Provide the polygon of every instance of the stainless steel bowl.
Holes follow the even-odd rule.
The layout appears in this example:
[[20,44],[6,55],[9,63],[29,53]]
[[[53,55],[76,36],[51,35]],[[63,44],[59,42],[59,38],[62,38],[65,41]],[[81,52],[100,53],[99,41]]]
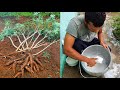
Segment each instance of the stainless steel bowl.
[[92,45],[88,47],[82,52],[83,57],[84,56],[93,58],[97,56],[104,58],[103,59],[103,60],[102,64],[98,63],[94,66],[92,67],[87,66],[87,63],[85,62],[80,62],[79,65],[80,67],[80,63],[82,67],[85,71],[87,73],[90,75],[99,77],[100,76],[104,74],[108,69],[111,63],[111,58],[110,51],[109,51],[101,46],[102,45]]

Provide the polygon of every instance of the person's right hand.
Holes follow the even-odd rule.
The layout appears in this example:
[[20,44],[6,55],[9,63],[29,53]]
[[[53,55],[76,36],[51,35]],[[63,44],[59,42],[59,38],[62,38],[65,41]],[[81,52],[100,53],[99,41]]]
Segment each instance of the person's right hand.
[[96,63],[96,61],[94,61],[98,58],[89,58],[88,57],[87,62],[88,60],[87,65],[91,67],[95,65]]

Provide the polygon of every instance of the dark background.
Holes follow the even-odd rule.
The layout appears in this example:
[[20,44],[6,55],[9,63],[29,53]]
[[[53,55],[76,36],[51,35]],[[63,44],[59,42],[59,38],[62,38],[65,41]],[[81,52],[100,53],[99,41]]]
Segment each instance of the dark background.
[[49,11],[47,12],[54,11],[52,12],[57,11],[63,12],[66,11],[120,11],[120,7],[119,2],[118,0],[3,0],[1,1],[0,2],[0,10],[3,11]]

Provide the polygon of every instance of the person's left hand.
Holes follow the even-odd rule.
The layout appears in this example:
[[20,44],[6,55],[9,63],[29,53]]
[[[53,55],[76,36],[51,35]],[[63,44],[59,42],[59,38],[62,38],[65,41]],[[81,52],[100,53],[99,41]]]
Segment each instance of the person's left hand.
[[99,43],[106,49],[108,49],[108,45],[104,43]]

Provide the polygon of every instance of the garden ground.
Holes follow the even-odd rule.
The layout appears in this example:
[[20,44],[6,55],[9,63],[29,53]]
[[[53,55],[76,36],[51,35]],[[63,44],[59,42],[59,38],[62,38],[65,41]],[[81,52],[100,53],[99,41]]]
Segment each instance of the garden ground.
[[[40,69],[40,71],[36,73],[33,74],[33,75],[27,72],[24,73],[24,77],[21,78],[59,78],[60,76],[60,56],[59,51],[60,47],[59,43],[60,43],[59,41],[55,43],[45,50],[46,52],[50,54],[50,58],[46,58],[42,56],[44,55],[42,54],[37,55],[38,58],[41,62],[43,66],[43,69]],[[15,74],[14,73],[12,67],[13,66],[5,66],[5,63],[9,61],[9,60],[5,58],[0,56],[0,78],[13,78]],[[9,39],[10,38],[6,38],[2,41],[0,41],[0,54],[6,55],[15,51],[15,49],[12,45]],[[0,19],[0,30],[3,30],[4,26],[4,21],[1,17]],[[16,45],[19,45],[19,42],[16,37],[12,37],[12,38]],[[14,55],[16,56],[12,56],[13,59],[17,57],[17,58],[21,56],[19,55]],[[39,48],[35,51],[39,51],[42,49],[40,48]],[[25,20],[23,19],[20,21],[18,22],[22,22]],[[16,22],[13,18],[12,20],[15,22]],[[48,42],[46,41],[46,43],[50,43]]]

